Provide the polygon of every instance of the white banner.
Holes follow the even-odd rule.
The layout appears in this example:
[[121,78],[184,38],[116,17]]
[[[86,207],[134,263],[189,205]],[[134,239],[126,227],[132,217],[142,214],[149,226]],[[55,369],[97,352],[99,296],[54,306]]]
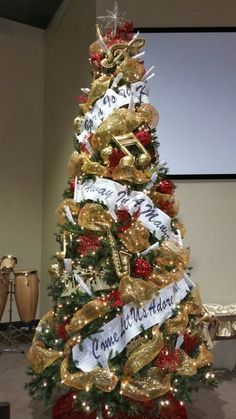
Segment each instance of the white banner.
[[118,88],[118,92],[110,88],[106,91],[105,95],[96,101],[92,109],[86,113],[81,129],[80,133],[77,137],[78,141],[87,144],[87,139],[90,134],[95,132],[98,127],[114,110],[122,107],[129,104],[132,97],[134,103],[149,103],[148,89],[146,82],[142,81],[131,83],[130,87],[124,85]]
[[155,325],[161,326],[167,318],[171,317],[177,304],[182,301],[190,290],[185,275],[181,280],[160,290],[157,296],[151,300],[146,301],[141,308],[131,303],[122,307],[122,314],[116,317],[105,325],[99,330],[88,338],[84,339],[81,344],[76,344],[72,350],[73,359],[75,366],[85,372],[91,371],[100,364],[105,368],[108,367],[108,360],[114,358],[117,353],[121,353],[130,341],[137,336],[143,331]]
[[155,206],[150,198],[144,192],[133,191],[129,194],[126,188],[122,185],[111,180],[98,178],[95,181],[91,180],[82,184],[78,183],[75,186],[75,191],[74,198],[77,203],[88,199],[97,202],[102,202],[107,206],[112,216],[116,219],[115,212],[115,208],[120,208],[127,209],[132,214],[135,212],[139,211],[138,221],[139,219],[146,228],[160,240],[168,238],[171,230],[170,225],[171,220],[169,216]]

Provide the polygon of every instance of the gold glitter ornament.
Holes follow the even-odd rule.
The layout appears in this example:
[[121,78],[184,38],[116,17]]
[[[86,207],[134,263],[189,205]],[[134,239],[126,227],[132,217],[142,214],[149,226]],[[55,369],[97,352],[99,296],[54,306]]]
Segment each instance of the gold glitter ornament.
[[74,120],[74,129],[76,134],[79,134],[80,132],[81,127],[84,120],[84,117],[82,116],[77,116]]
[[146,300],[153,298],[157,294],[158,290],[157,286],[151,282],[148,282],[139,278],[133,278],[128,275],[121,278],[119,287],[119,291],[121,295],[121,298],[124,303],[134,302],[135,304],[140,305]]
[[94,149],[101,150],[108,146],[113,137],[125,134],[134,131],[143,121],[143,116],[138,114],[133,110],[130,110],[126,108],[121,108],[113,111],[112,114],[107,117],[100,125],[96,130],[92,138],[91,142]]
[[117,68],[115,72],[115,76],[116,75],[122,72],[123,76],[122,78],[125,83],[131,83],[136,82],[142,80],[143,77],[145,73],[145,68],[143,63],[141,63],[134,59],[127,59],[121,63]]
[[151,129],[155,128],[157,125],[159,121],[159,114],[157,110],[150,104],[141,104],[137,109],[137,113],[144,123],[145,123],[150,126]]
[[94,203],[88,203],[84,205],[80,211],[78,219],[78,223],[81,227],[89,230],[98,231],[107,230],[107,228],[111,226],[114,221],[112,217],[108,212],[108,211],[103,208],[102,205]]
[[124,232],[120,233],[119,234],[119,238],[125,246],[128,251],[133,253],[137,253],[142,251],[146,249],[150,246],[149,239],[150,234],[148,230],[141,222],[137,220],[133,223],[129,229]]
[[88,156],[86,154],[82,153],[80,154],[81,164],[81,170],[83,173],[96,175],[101,176],[106,176],[107,174],[107,168],[98,163],[90,160]]
[[112,146],[107,146],[109,147],[106,147],[102,149],[100,154],[102,159],[103,159],[104,163],[107,164],[108,162],[109,156],[112,154],[113,148]]
[[89,92],[87,102],[80,104],[80,108],[84,114],[89,111],[90,108],[96,100],[103,96],[108,88],[110,83],[110,77],[106,75],[103,75],[93,81],[91,88]]
[[137,378],[128,377],[121,381],[121,389],[122,395],[130,398],[137,401],[141,401],[145,402],[149,399],[154,399],[159,397],[163,395],[169,391],[171,386],[171,374],[164,374],[158,367],[153,367],[146,371],[145,377],[141,377]]
[[132,376],[140,370],[146,365],[153,361],[156,357],[164,345],[164,341],[163,336],[161,332],[157,326],[154,326],[152,330],[153,338],[141,344],[137,350],[132,353],[129,357],[124,367],[124,371],[125,375]]
[[50,275],[52,280],[56,280],[60,279],[61,276],[63,271],[58,263],[55,263],[50,265],[48,271]]

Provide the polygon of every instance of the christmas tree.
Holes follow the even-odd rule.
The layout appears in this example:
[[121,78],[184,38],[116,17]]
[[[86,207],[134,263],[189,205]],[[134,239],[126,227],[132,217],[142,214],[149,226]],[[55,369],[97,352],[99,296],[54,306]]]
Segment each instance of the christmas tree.
[[145,42],[134,30],[131,21],[122,21],[116,5],[104,20],[108,27],[102,32],[97,24],[97,40],[88,48],[93,80],[90,88],[82,89],[84,95],[79,97],[79,114],[75,121],[75,149],[68,161],[68,186],[64,192],[64,201],[57,207],[56,214],[59,231],[60,250],[49,270],[52,279],[49,291],[54,303],[53,308],[39,322],[29,354],[31,381],[28,385],[31,395],[55,401],[51,416],[55,419],[71,418],[187,418],[183,402],[190,401],[192,392],[201,383],[215,384],[211,368],[212,357],[206,344],[207,317],[204,312],[197,288],[189,277],[189,249],[183,247],[184,226],[177,219],[178,205],[175,195],[175,184],[169,179],[166,165],[159,161],[156,127],[159,119],[158,113],[149,102],[148,79],[153,76],[152,70],[145,70],[141,49]]

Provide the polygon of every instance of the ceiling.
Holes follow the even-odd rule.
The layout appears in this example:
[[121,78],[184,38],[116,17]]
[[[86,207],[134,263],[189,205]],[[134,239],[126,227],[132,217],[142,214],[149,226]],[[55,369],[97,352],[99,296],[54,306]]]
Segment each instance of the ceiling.
[[43,29],[46,29],[63,0],[0,0],[0,17],[5,18],[21,23],[31,26]]

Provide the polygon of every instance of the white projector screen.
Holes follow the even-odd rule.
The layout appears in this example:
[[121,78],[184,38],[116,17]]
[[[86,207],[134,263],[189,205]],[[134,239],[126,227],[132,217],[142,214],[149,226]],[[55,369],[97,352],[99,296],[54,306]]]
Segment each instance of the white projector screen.
[[141,37],[145,39],[145,54],[144,58],[146,71],[154,64],[156,76],[149,80],[150,92],[150,101],[160,113],[160,121],[157,127],[157,132],[160,145],[160,160],[166,160],[170,175],[175,177],[198,178],[204,177],[221,178],[236,178],[236,52],[236,31],[230,30],[179,29],[175,30],[145,29],[140,29]]

